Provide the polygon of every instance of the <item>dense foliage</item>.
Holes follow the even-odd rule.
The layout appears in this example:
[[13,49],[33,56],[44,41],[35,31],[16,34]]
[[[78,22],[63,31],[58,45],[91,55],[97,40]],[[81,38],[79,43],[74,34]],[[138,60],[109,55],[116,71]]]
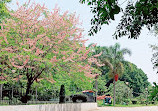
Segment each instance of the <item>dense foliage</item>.
[[98,65],[102,65],[97,62],[96,57],[91,57],[88,55],[91,49],[87,49],[85,45],[85,40],[82,39],[82,29],[77,27],[78,23],[78,19],[76,19],[74,14],[69,14],[66,12],[62,15],[60,15],[59,8],[55,7],[51,13],[45,6],[37,4],[30,4],[32,5],[26,3],[25,5],[21,6],[15,11],[9,14],[13,17],[7,18],[5,23],[4,20],[1,24],[0,37],[0,60],[1,76],[7,81],[14,82],[12,81],[16,80],[20,81],[26,89],[25,93],[26,94],[22,96],[21,101],[25,103],[28,101],[31,87],[35,82],[38,82],[44,79],[51,83],[55,83],[58,78],[63,79],[64,81],[68,78],[79,84],[83,84],[83,81],[90,82],[90,78],[86,77],[94,77],[90,75],[95,74],[91,72],[95,69],[90,66],[92,62]]
[[[110,80],[112,77],[112,80],[117,73],[119,76],[120,78],[124,71],[123,65],[124,59],[124,55],[129,54],[127,55],[131,55],[131,51],[130,50],[126,48],[122,48],[122,50],[120,44],[116,43],[115,45],[107,47],[103,47],[97,46],[92,49],[94,51],[93,54],[100,53],[102,54],[97,58],[101,61],[99,62],[101,62],[105,64],[106,65],[100,68],[107,67],[108,67],[108,72]],[[104,71],[103,72],[104,74]]]
[[157,20],[158,12],[158,0],[140,0],[135,3],[133,3],[129,2],[126,8],[123,16],[122,17],[121,21],[118,26],[115,35],[116,38],[127,35],[129,37],[127,38],[132,38],[137,39],[140,34],[143,27],[145,26],[150,30],[157,22],[158,24],[158,18]]
[[[133,63],[125,62],[124,63],[124,73],[122,77],[119,79],[121,80],[129,83],[128,86],[133,89],[133,94],[136,98],[136,96],[140,96],[145,90],[146,87],[147,89],[149,85],[150,85],[148,81],[147,75],[139,68],[134,64]],[[130,63],[130,67],[129,65]]]
[[97,94],[101,96],[104,95],[105,95],[105,94],[108,90],[106,84],[106,82],[107,84],[106,79],[102,79],[106,77],[103,77],[106,75],[101,75],[97,78],[98,88],[98,93]]
[[124,71],[123,60],[124,62],[124,55],[128,54],[131,55],[131,51],[130,50],[126,48],[122,48],[122,50],[120,44],[117,43],[113,46],[100,48],[95,48],[94,46],[94,52],[95,54],[95,50],[99,50],[101,55],[102,56],[98,56],[100,57],[100,61],[105,64],[105,67],[106,65],[109,69],[109,73],[108,71],[109,78],[113,79],[114,87],[114,100],[113,104],[115,105],[115,84],[119,77],[121,77]]
[[11,2],[11,0],[1,0],[0,3],[0,22],[6,18],[9,17],[9,12],[7,8],[6,4]]
[[[123,67],[122,68],[123,71],[121,75],[120,76],[119,80],[126,82],[128,82],[128,87],[132,89],[133,89],[133,93],[134,97],[140,96],[144,91],[146,87],[147,88],[150,85],[148,81],[147,75],[139,68],[134,64],[124,60],[124,58],[122,58],[122,62],[121,62]],[[102,85],[108,87],[113,83],[113,78],[111,78],[111,68],[109,66],[113,67],[111,65],[105,64],[105,66],[99,67],[97,67],[102,73],[100,78],[99,79],[100,83],[102,81],[103,84]],[[104,61],[107,59],[108,55],[109,52],[108,47],[105,47],[97,46],[93,48],[93,54],[99,53],[102,52],[102,55],[97,58],[100,60],[100,61],[105,63]],[[99,94],[103,94],[103,92],[102,91],[104,91],[104,93],[108,92],[108,91],[104,89],[104,90],[101,91],[99,88]],[[103,83],[103,81],[107,81],[105,82]],[[109,57],[111,57],[110,55]]]
[[154,101],[152,102],[158,101],[158,85],[154,82],[153,84],[155,85],[151,87],[153,88],[150,90],[150,96],[149,97],[150,101]]
[[[129,103],[130,102],[132,97],[133,97],[133,96],[132,92],[133,94],[133,89],[128,87],[127,84],[126,85],[123,81],[119,81],[117,82],[116,83],[116,103],[119,104],[123,104],[125,101],[125,103]],[[113,95],[113,89],[114,87],[112,83],[109,87],[109,90],[108,95],[109,93],[112,97]]]
[[[117,27],[117,29],[114,35],[115,35],[115,38],[121,37],[126,35],[129,37],[127,38],[132,38],[136,39],[140,35],[142,28],[142,27],[147,26],[148,30],[149,29],[155,25],[158,21],[157,17],[158,15],[158,8],[157,10],[158,4],[158,0],[140,0],[136,1],[129,1],[126,7],[122,17],[121,21]],[[122,1],[122,3],[120,6],[119,2],[121,0],[80,0],[81,3],[87,3],[90,7],[91,5],[91,11],[94,15],[94,16],[91,20],[92,27],[91,28],[89,32],[89,35],[94,35],[94,33],[96,33],[100,30],[102,25],[105,24],[109,24],[111,20],[115,20],[115,17],[113,17],[123,11],[121,5],[124,3],[124,1]]]
[[[59,90],[62,83],[65,87],[65,92],[67,96],[85,90],[95,88],[95,81],[90,78],[94,78],[96,73],[103,73],[97,78],[98,86],[98,95],[106,94],[108,93],[113,95],[113,86],[114,76],[118,73],[120,81],[116,83],[116,103],[129,102],[129,98],[133,96],[137,97],[138,96],[144,98],[145,90],[149,85],[146,74],[135,65],[124,60],[124,54],[131,54],[130,50],[125,48],[121,49],[119,44],[115,44],[114,46],[106,47],[95,46],[93,43],[88,49],[85,45],[85,40],[82,39],[82,29],[78,28],[78,21],[73,14],[69,14],[66,12],[62,15],[57,7],[51,12],[45,7],[38,4],[33,4],[31,5],[27,4],[20,6],[18,10],[9,13],[5,4],[11,1],[9,0],[0,1],[0,12],[1,20],[0,27],[1,27],[0,34],[0,67],[1,77],[3,77],[5,81],[0,81],[0,83],[10,90],[13,86],[18,88],[23,88],[24,95],[20,94],[19,93],[21,89],[17,89],[13,94],[25,103],[30,99],[30,92],[34,93],[38,92],[37,100],[50,100],[53,94],[59,94]],[[150,0],[145,1],[141,0],[134,3],[136,4],[129,3],[115,34],[115,38],[125,35],[129,35],[129,38],[136,38],[139,36],[142,26],[145,25],[149,28],[158,21],[155,18],[158,10],[154,8],[157,4],[157,0],[154,1]],[[88,0],[88,5],[92,5],[92,13],[96,14],[92,20],[92,25],[94,25],[90,31],[90,35],[97,32],[103,24],[109,24],[110,20],[114,20],[114,15],[120,13],[121,8],[118,4],[117,0],[94,0],[92,1]],[[157,100],[157,86],[156,83],[151,92],[150,100]],[[153,56],[152,60],[155,68],[157,68],[157,51]],[[151,46],[154,50],[158,49],[156,46]],[[102,64],[97,63],[97,57],[99,60]],[[81,0],[83,4],[86,0]],[[10,18],[7,18],[10,14]],[[90,54],[90,48],[92,52]],[[10,94],[9,98],[12,98]]]

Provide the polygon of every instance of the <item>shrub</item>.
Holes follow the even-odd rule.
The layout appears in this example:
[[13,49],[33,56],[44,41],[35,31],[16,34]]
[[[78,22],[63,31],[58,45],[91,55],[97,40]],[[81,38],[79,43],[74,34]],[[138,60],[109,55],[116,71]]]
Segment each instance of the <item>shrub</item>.
[[78,94],[76,95],[70,96],[72,97],[72,101],[75,102],[77,102],[77,100],[84,102],[87,102],[87,96],[85,95]]

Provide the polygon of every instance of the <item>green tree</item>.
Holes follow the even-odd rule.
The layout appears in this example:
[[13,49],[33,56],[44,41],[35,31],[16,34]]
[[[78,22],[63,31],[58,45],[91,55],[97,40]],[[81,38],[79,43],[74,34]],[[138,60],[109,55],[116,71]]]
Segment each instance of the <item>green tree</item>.
[[[127,86],[132,89],[133,89],[133,93],[132,91],[134,97],[138,97],[139,96],[144,95],[145,89],[149,87],[150,85],[149,81],[148,83],[148,78],[146,74],[139,68],[134,64],[124,60],[122,60],[123,68],[122,67],[123,71],[122,76],[120,76],[119,80],[122,81],[127,82],[128,84]],[[108,64],[106,65],[105,65],[101,67],[95,67],[102,72],[102,74],[100,75],[102,82],[104,79],[106,83],[104,83],[108,88],[113,81],[112,75],[110,75],[110,73],[112,74],[112,71],[111,70],[113,66],[109,64]],[[102,52],[101,56],[98,57],[99,61],[103,62],[104,60],[105,62],[105,58],[108,59],[105,55],[107,54],[105,53],[110,53],[108,49],[110,47],[104,47],[106,46],[100,47],[102,46],[97,46],[95,47],[94,47],[90,50],[93,50],[93,55],[97,54]],[[99,94],[102,92],[98,92]],[[106,93],[109,91],[104,92]],[[93,66],[94,68],[95,66],[95,65]]]
[[149,97],[150,101],[154,101],[152,102],[158,101],[158,86],[155,82],[153,83],[154,85],[150,91],[150,96]]
[[[122,81],[128,82],[128,86],[133,89],[133,93],[134,97],[140,96],[140,95],[144,93],[145,89],[149,87],[148,86],[151,84],[148,82],[148,78],[147,76],[142,70],[132,63],[125,61],[124,63],[123,61],[124,67],[124,71],[123,76],[119,79]],[[130,67],[129,65],[130,63]]]
[[108,90],[106,86],[106,79],[102,79],[106,77],[103,77],[106,75],[100,75],[97,79],[98,86],[97,84],[98,88],[97,95],[101,95],[99,96],[105,95],[105,94]]
[[[133,89],[128,87],[127,84],[126,84],[122,81],[118,81],[116,84],[116,103],[119,104],[123,104],[125,101],[125,103],[129,103],[130,102],[132,97],[133,97],[133,93],[132,95],[133,91]],[[111,84],[108,89],[109,89],[109,92],[108,92],[111,96],[115,96],[113,94],[114,86],[115,85]]]
[[[129,83],[129,87],[133,89],[134,94],[132,94],[136,97],[140,95],[140,94],[144,92],[144,89],[148,87],[151,84],[148,82],[148,78],[146,74],[139,68],[134,64],[130,62],[123,60],[122,63],[124,68],[122,69],[124,70],[122,75],[119,79],[119,80],[124,81]],[[111,67],[113,67],[109,65],[105,65],[101,67],[95,67],[102,72],[101,77],[101,79],[106,80],[106,83],[103,84],[107,86],[108,88],[109,86],[112,82],[112,81],[111,77],[112,78],[109,74],[110,72],[111,74],[109,66]],[[103,62],[105,58],[105,55],[103,54],[107,54],[104,52],[109,52],[108,49],[108,47],[102,46],[103,47],[99,46],[95,46],[97,47],[92,47],[94,48],[90,50],[93,50],[93,55],[103,52],[101,56],[98,57],[99,61],[102,61]]]
[[124,62],[124,55],[128,54],[131,55],[131,51],[129,49],[125,48],[121,49],[120,44],[116,43],[114,46],[106,47],[98,47],[93,49],[93,50],[97,49],[96,50],[95,52],[99,51],[100,53],[102,50],[102,54],[103,55],[99,56],[100,61],[106,65],[104,66],[107,66],[109,68],[108,71],[109,78],[113,79],[114,87],[114,106],[115,104],[115,75],[119,74],[117,75],[120,77],[121,77],[124,71],[123,60]]
[[[104,63],[107,64],[110,68],[109,76],[112,78],[113,78],[114,88],[114,106],[115,104],[115,76],[117,73],[119,77],[123,74],[124,68],[122,63],[124,60],[124,55],[127,54],[131,55],[131,51],[130,50],[126,48],[120,49],[120,46],[117,42],[114,46],[110,46],[105,53],[105,59]],[[103,53],[104,55],[104,52]]]
[[9,12],[7,8],[6,4],[11,2],[11,0],[1,0],[0,3],[0,22],[6,18],[9,17]]
[[[143,26],[147,26],[148,29],[150,30],[150,29],[154,24],[158,23],[157,17],[158,13],[158,8],[157,10],[158,4],[158,0],[137,0],[136,2],[132,1],[130,1],[127,5],[121,20],[119,21],[121,21],[117,27],[117,29],[115,33],[114,32],[115,38],[121,37],[126,35],[129,37],[127,38],[132,38],[137,39],[140,34]],[[124,2],[120,5],[118,1],[120,0],[80,0],[81,3],[87,3],[90,7],[91,5],[91,11],[94,15],[94,16],[91,20],[92,27],[91,28],[89,32],[89,35],[94,35],[94,33],[96,33],[100,30],[102,25],[105,24],[109,24],[111,20],[115,20],[114,14],[115,15],[116,15],[123,11],[121,6]]]
[[[52,78],[58,78],[54,75],[59,75],[65,77],[64,75],[66,75],[72,79],[77,80],[81,80],[78,82],[84,82],[84,77],[89,82],[88,76],[91,76],[91,73],[94,68],[90,67],[91,63],[87,60],[92,58],[89,58],[88,54],[90,50],[85,47],[85,40],[82,40],[82,30],[76,26],[78,24],[78,20],[76,19],[74,14],[69,14],[65,13],[61,15],[58,8],[56,8],[51,12],[43,6],[37,4],[33,4],[27,5],[25,4],[17,9],[15,12],[10,13],[11,17],[7,19],[7,22],[1,22],[0,39],[0,60],[1,76],[5,77],[7,80],[12,82],[17,76],[20,78],[20,81],[26,80],[25,89],[26,87],[25,94],[21,98],[22,103],[26,103],[30,99],[29,95],[30,93],[31,87],[36,80],[42,78],[52,83],[57,82]],[[92,60],[97,60],[93,56]]]

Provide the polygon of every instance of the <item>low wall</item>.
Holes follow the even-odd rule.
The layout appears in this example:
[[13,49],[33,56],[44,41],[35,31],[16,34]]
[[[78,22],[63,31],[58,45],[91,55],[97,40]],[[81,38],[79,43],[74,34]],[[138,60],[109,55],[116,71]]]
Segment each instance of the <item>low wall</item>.
[[81,111],[89,111],[97,108],[97,103],[81,103]]
[[86,111],[94,109],[98,108],[97,107],[97,103],[68,103],[64,104],[54,104],[38,105],[21,105],[5,106],[0,106],[0,111]]

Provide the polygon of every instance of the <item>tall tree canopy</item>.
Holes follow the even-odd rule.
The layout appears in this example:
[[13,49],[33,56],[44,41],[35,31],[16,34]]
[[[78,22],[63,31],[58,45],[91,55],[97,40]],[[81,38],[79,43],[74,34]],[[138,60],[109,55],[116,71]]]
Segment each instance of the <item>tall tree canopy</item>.
[[[139,68],[134,64],[132,63],[127,62],[126,60],[123,64],[124,64],[124,72],[123,76],[119,79],[122,81],[128,82],[128,86],[133,89],[133,95],[136,97],[141,95],[145,90],[145,88],[148,88],[149,84],[147,75]],[[129,63],[130,64],[130,68],[129,65]]]
[[[121,81],[128,82],[128,88],[129,86],[132,90],[133,88],[133,95],[136,97],[140,95],[140,94],[144,92],[145,88],[147,88],[149,84],[147,76],[143,71],[134,64],[127,61],[123,59],[122,58],[121,66],[123,66],[122,69],[123,71],[119,79]],[[108,66],[114,67],[113,66],[112,64],[110,65],[105,64],[104,66],[100,67],[98,67],[98,70],[102,71],[101,78],[101,80],[105,80],[107,82],[103,84],[107,86],[108,88],[112,82],[113,84],[112,76],[110,77],[108,76],[112,74],[110,69],[113,69]],[[110,57],[112,56],[109,56],[110,52],[113,52],[108,50],[111,50],[107,47],[103,46],[104,47],[98,46],[97,46],[93,48],[94,52],[93,53],[94,55],[98,53],[102,52],[102,55],[97,58],[102,62],[103,62],[107,59],[108,59],[107,57],[111,58]],[[109,64],[111,63],[110,61]],[[101,93],[100,91],[99,93]]]
[[158,85],[154,82],[153,84],[155,85],[151,87],[153,88],[150,90],[150,94],[149,99],[153,102],[158,101]]
[[0,61],[1,75],[7,80],[13,80],[17,75],[22,81],[22,79],[26,80],[26,93],[21,99],[21,101],[26,103],[28,99],[28,95],[30,91],[32,84],[42,78],[52,83],[55,82],[52,75],[62,74],[63,77],[65,73],[72,79],[73,77],[82,81],[84,81],[82,77],[86,76],[91,77],[91,73],[94,68],[89,65],[93,62],[99,64],[96,59],[96,57],[89,57],[90,49],[87,49],[85,45],[85,40],[82,39],[82,29],[77,27],[78,23],[78,19],[76,19],[74,14],[69,14],[66,12],[62,15],[60,15],[59,8],[55,7],[51,13],[44,5],[42,6],[38,4],[30,4],[26,3],[25,5],[19,7],[17,10],[10,14],[11,18],[6,19],[6,22],[2,21],[1,25],[0,36]]
[[[132,88],[130,88],[126,85],[128,84],[126,84],[122,81],[118,81],[116,84],[116,103],[119,104],[123,104],[125,101],[125,103],[129,103],[130,100],[133,96],[132,92],[133,94],[133,92]],[[113,95],[113,86],[112,83],[109,87],[109,92],[108,92],[112,97]]]
[[113,46],[101,48],[103,49],[102,52],[100,52],[102,55],[100,57],[101,60],[100,61],[106,65],[106,67],[107,65],[109,69],[109,73],[108,74],[111,79],[113,79],[114,87],[114,106],[115,104],[115,81],[117,81],[116,78],[117,76],[117,79],[122,76],[122,75],[124,71],[123,60],[124,62],[124,55],[128,54],[131,55],[131,51],[129,49],[125,48],[121,49],[121,48],[120,44],[117,43]]
[[109,70],[109,77],[113,79],[115,74],[119,74],[120,77],[122,75],[124,70],[123,65],[124,60],[125,62],[124,57],[124,55],[129,54],[127,55],[131,55],[131,51],[130,50],[126,48],[122,48],[122,50],[120,44],[116,43],[114,46],[104,47],[102,47],[98,46],[94,47],[93,51],[94,50],[93,54],[100,53],[102,54],[97,58],[101,61],[99,62],[101,62],[105,64],[105,66],[108,66]]
[[[117,29],[115,33],[114,34],[115,38],[121,37],[126,35],[129,37],[127,38],[132,38],[137,39],[141,32],[142,27],[145,26],[149,29],[158,22],[157,15],[158,17],[158,0],[137,0],[136,2],[134,1],[129,1],[127,6],[126,7],[122,17],[121,21],[117,27]],[[94,16],[91,20],[91,24],[92,26],[89,32],[89,35],[93,35],[99,31],[100,31],[102,25],[105,24],[109,24],[111,20],[115,20],[115,18],[114,16],[118,14],[122,11],[122,7],[121,6],[118,2],[120,1],[118,0],[80,0],[81,3],[87,3],[90,7],[91,5],[91,11],[94,15]],[[122,2],[124,2],[123,0]]]

